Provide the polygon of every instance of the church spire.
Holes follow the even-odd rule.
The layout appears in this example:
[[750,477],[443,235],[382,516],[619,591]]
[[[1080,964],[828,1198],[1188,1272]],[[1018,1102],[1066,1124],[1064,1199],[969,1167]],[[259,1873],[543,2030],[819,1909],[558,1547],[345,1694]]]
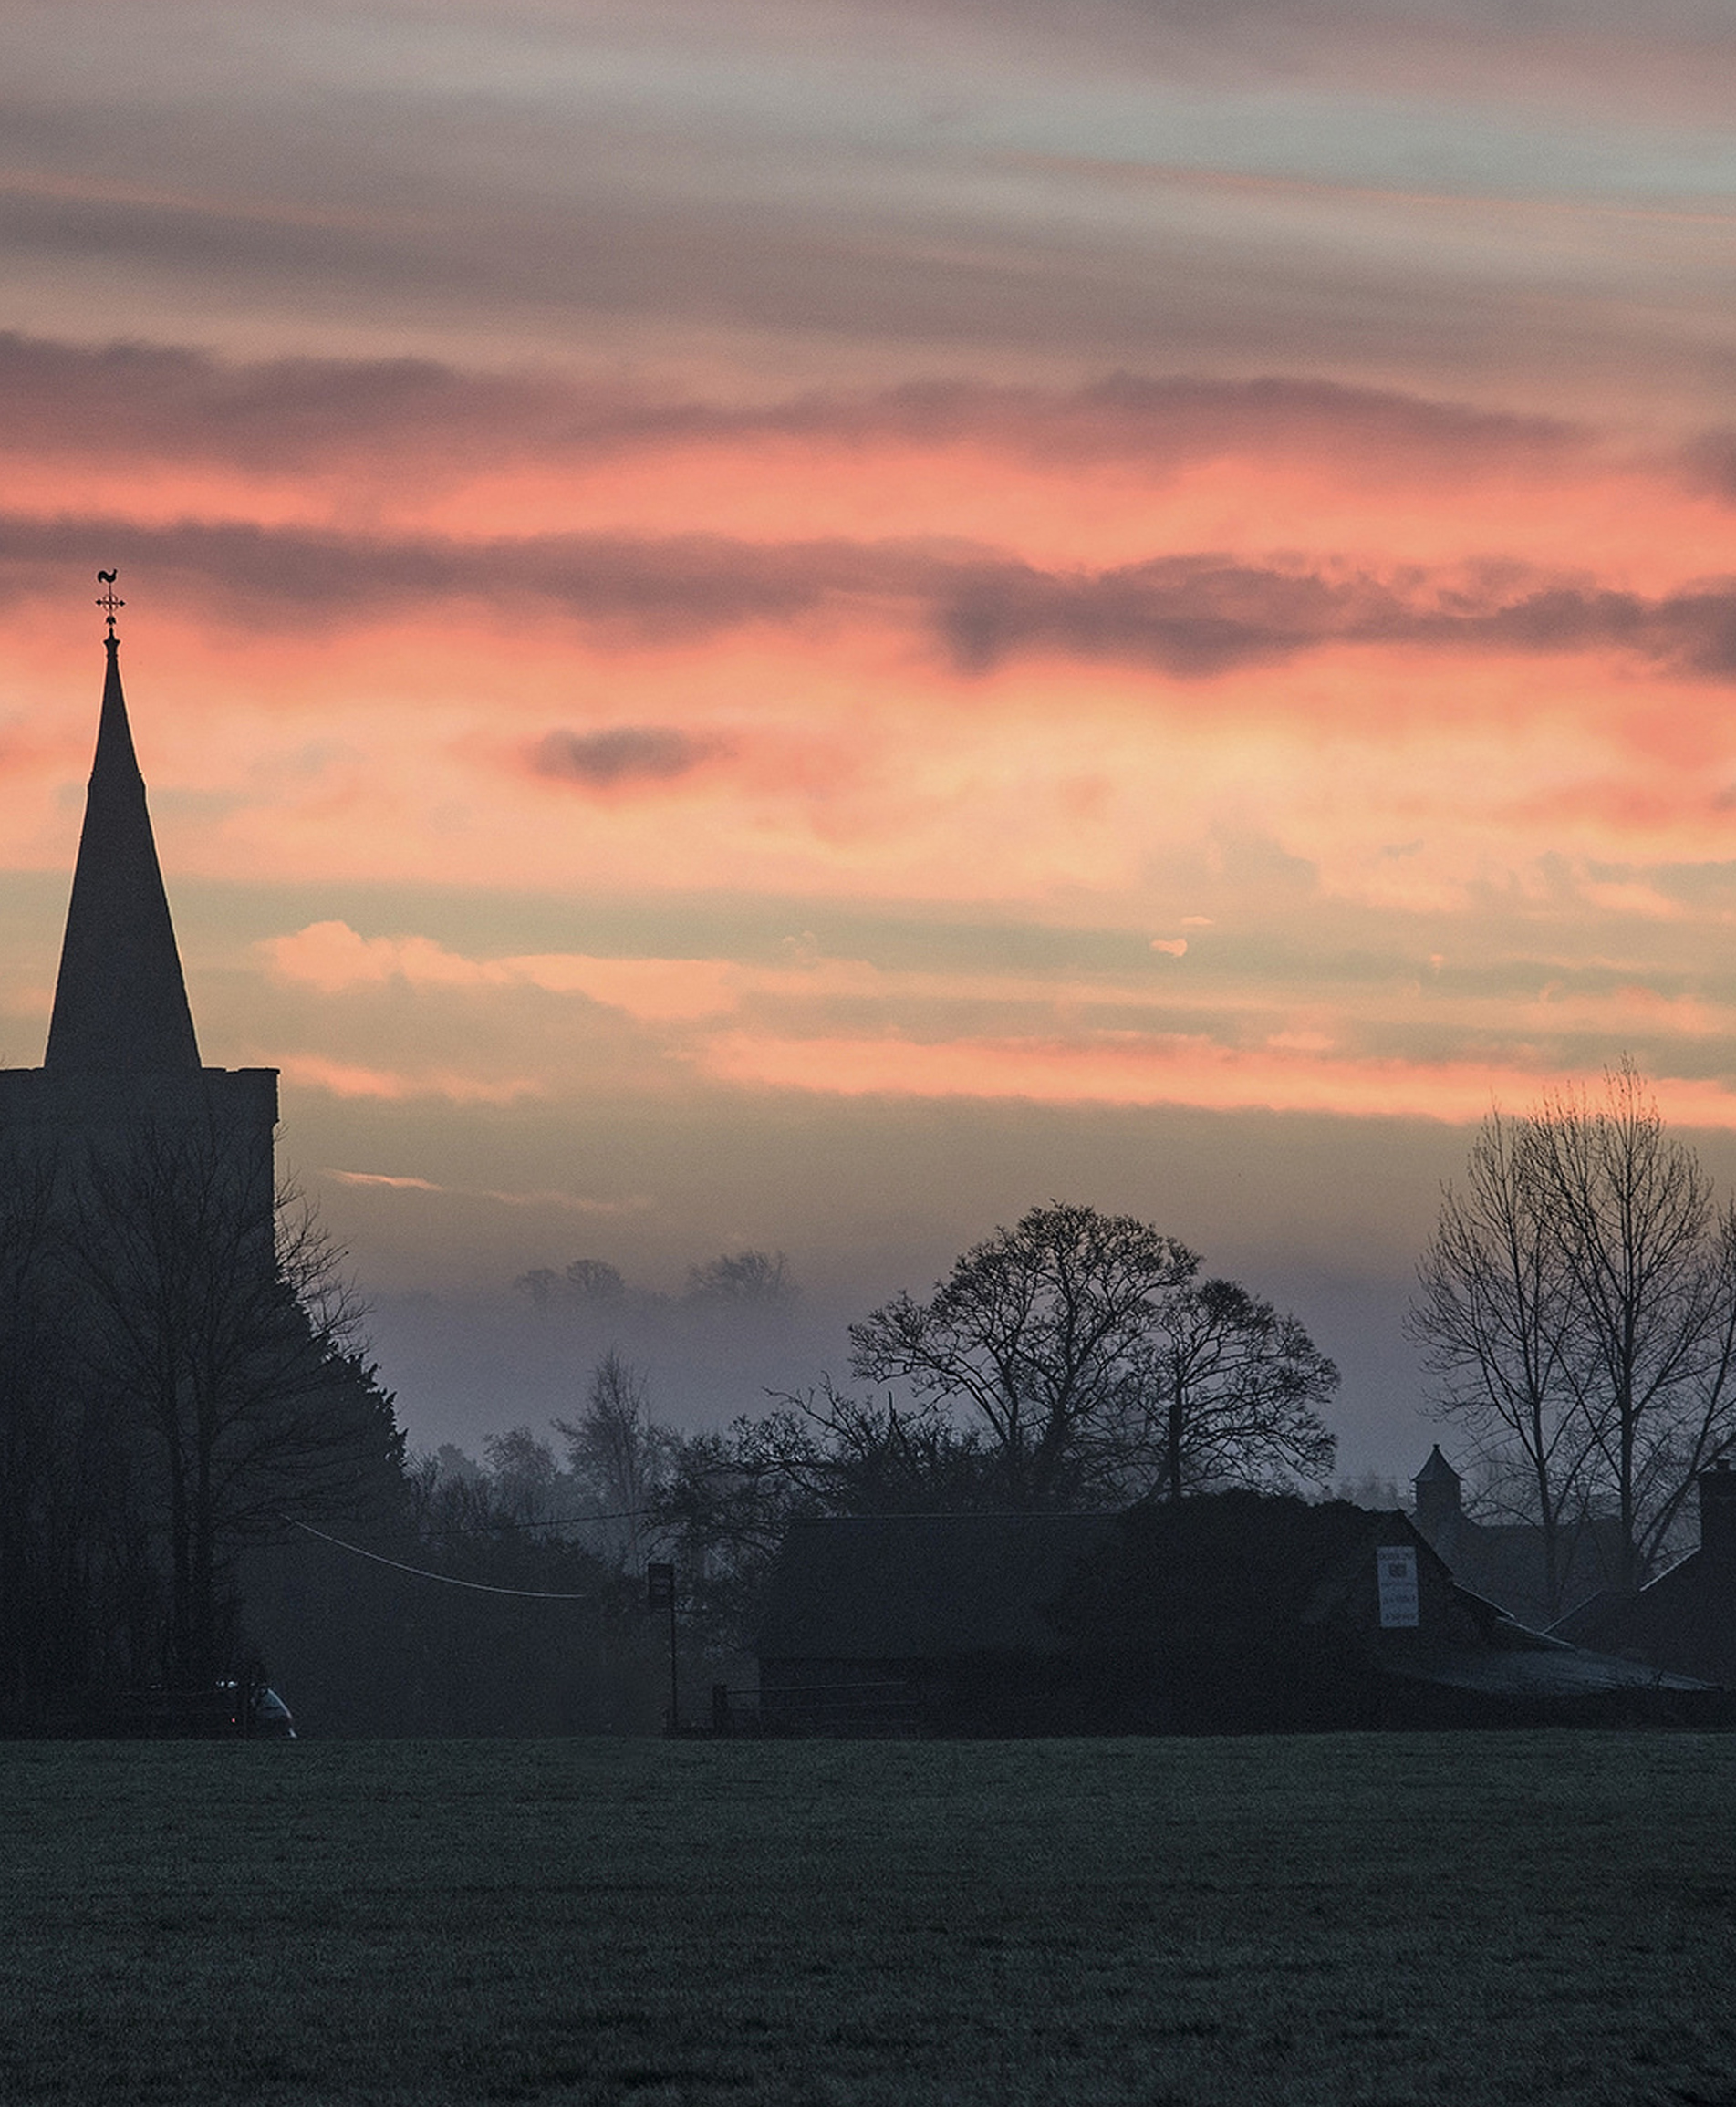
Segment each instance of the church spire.
[[45,1062],[47,1069],[133,1074],[198,1071],[200,1056],[122,691],[113,613],[112,576],[104,574],[110,592],[106,676],[99,732],[69,906]]

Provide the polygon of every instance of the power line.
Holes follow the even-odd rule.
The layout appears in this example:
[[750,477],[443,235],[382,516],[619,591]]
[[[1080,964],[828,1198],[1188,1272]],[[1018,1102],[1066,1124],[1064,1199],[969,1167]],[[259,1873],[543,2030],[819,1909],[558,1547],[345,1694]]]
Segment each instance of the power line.
[[510,1530],[526,1531],[577,1526],[592,1522],[649,1519],[656,1512],[653,1509],[645,1509],[602,1513],[586,1513],[559,1517],[525,1520],[499,1517],[472,1525],[453,1525],[423,1532],[428,1538],[465,1537],[482,1537]]
[[595,1593],[577,1593],[525,1590],[468,1581],[410,1564],[365,1549],[298,1521],[285,1516],[287,1524],[355,1555],[421,1579],[472,1591],[518,1598],[575,1603],[594,1603],[598,1599]]

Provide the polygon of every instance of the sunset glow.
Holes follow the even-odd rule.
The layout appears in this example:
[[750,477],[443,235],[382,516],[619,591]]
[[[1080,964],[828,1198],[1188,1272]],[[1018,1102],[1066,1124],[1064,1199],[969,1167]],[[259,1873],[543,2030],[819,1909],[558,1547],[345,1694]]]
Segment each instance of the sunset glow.
[[[428,1281],[425,1230],[398,1242],[389,1209],[447,1207],[448,1282],[598,1251],[654,1272],[733,1240],[795,1249],[811,1210],[731,1183],[728,1135],[748,1108],[837,1106],[825,1160],[792,1154],[784,1188],[837,1188],[836,1251],[811,1269],[852,1279],[850,1107],[982,1104],[1113,1112],[1127,1122],[1127,1188],[1068,1195],[1167,1218],[1165,1116],[1215,1114],[1244,1209],[1213,1263],[1274,1254],[1258,1178],[1274,1114],[1404,1128],[1419,1234],[1478,1118],[1630,1053],[1715,1161],[1736,1124],[1736,429],[1730,408],[1736,43],[1688,6],[1386,5],[967,7],[951,0],[600,6],[387,0],[350,7],[81,4],[8,10],[1,517],[0,833],[11,889],[0,966],[7,1061],[38,1061],[99,681],[94,568],[120,567],[127,688],[207,1060],[282,1067],[288,1146],[370,1275],[395,1292]],[[1411,1258],[1336,1194],[1277,1284],[1358,1279],[1392,1336]],[[694,1140],[612,1216],[585,1169],[598,1128],[673,1107]],[[897,1232],[863,1230],[859,1295],[923,1284],[959,1224],[910,1191]],[[982,1230],[1045,1193],[962,1158]],[[1364,1377],[1364,1431],[1419,1395],[1389,1357]],[[349,1120],[369,1104],[393,1112],[364,1164]],[[475,1214],[521,1191],[513,1243]]]

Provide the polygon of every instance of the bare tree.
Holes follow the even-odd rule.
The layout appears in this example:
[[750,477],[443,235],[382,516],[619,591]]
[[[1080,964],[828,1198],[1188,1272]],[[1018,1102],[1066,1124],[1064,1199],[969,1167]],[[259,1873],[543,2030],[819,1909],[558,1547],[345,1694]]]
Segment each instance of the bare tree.
[[593,1371],[585,1408],[577,1421],[553,1420],[554,1428],[566,1439],[569,1469],[585,1494],[599,1502],[608,1522],[606,1533],[620,1567],[635,1570],[642,1562],[649,1527],[646,1516],[661,1479],[667,1444],[651,1419],[644,1375],[611,1347]]
[[546,1315],[549,1310],[554,1293],[560,1284],[560,1276],[550,1268],[539,1266],[514,1279],[513,1287],[529,1297],[533,1307],[538,1313]]
[[850,1331],[853,1373],[868,1382],[905,1382],[920,1404],[966,1409],[982,1421],[1003,1459],[1012,1504],[1034,1507],[1074,1504],[1105,1477],[1106,1450],[1139,1386],[1142,1361],[1163,1300],[1189,1280],[1199,1263],[1196,1253],[1134,1219],[1058,1203],[1031,1210],[1011,1230],[1003,1228],[962,1255],[926,1303],[901,1292]]
[[236,1550],[291,1517],[352,1511],[362,1485],[395,1478],[402,1450],[389,1396],[380,1390],[358,1345],[359,1308],[343,1278],[340,1257],[308,1207],[291,1192],[263,1208],[218,1133],[143,1127],[125,1152],[95,1152],[77,1168],[56,1259],[79,1309],[74,1334],[84,1382],[128,1428],[139,1461],[141,1508],[163,1550],[170,1612],[164,1666],[172,1679],[201,1687],[217,1673],[226,1642],[227,1578]]
[[1544,1569],[1544,1594],[1551,1614],[1559,1614],[1573,1530],[1585,1507],[1595,1443],[1580,1403],[1575,1350],[1577,1325],[1573,1276],[1556,1214],[1547,1202],[1530,1121],[1515,1121],[1495,1113],[1485,1122],[1470,1153],[1464,1185],[1445,1188],[1438,1225],[1419,1265],[1419,1291],[1406,1327],[1424,1348],[1427,1366],[1437,1380],[1436,1407],[1470,1426],[1488,1457],[1510,1462],[1525,1484],[1524,1510],[1539,1528]]
[[568,1264],[565,1271],[565,1278],[572,1292],[580,1302],[602,1305],[619,1304],[626,1299],[627,1283],[618,1269],[607,1261],[592,1258],[579,1258]]
[[1324,1475],[1335,1444],[1313,1409],[1336,1387],[1337,1373],[1298,1325],[1229,1282],[1194,1282],[1198,1255],[1137,1219],[1052,1203],[967,1251],[925,1304],[902,1293],[851,1330],[853,1371],[860,1379],[907,1383],[920,1407],[973,1415],[984,1430],[1009,1505],[1037,1508]]
[[556,1496],[559,1469],[552,1448],[528,1427],[520,1426],[484,1438],[483,1449],[494,1502],[499,1515],[517,1525],[536,1524],[547,1519]]
[[1692,1149],[1668,1135],[1653,1097],[1632,1063],[1624,1059],[1596,1100],[1582,1091],[1549,1096],[1527,1134],[1541,1204],[1554,1214],[1572,1284],[1575,1319],[1570,1358],[1585,1422],[1596,1447],[1600,1477],[1614,1497],[1629,1584],[1643,1577],[1686,1496],[1695,1470],[1733,1439],[1732,1350],[1736,1347],[1736,1219],[1717,1213],[1709,1182]]
[[1632,1063],[1623,1060],[1596,1095],[1583,1090],[1555,1093],[1523,1119],[1490,1118],[1471,1153],[1465,1188],[1447,1191],[1436,1233],[1424,1254],[1409,1323],[1440,1382],[1437,1404],[1477,1428],[1491,1463],[1523,1468],[1545,1551],[1552,1599],[1558,1598],[1568,1537],[1592,1502],[1605,1505],[1619,1522],[1624,1582],[1643,1580],[1678,1521],[1698,1470],[1736,1442],[1736,1212],[1720,1209],[1694,1151],[1668,1134],[1654,1100]]
[[784,1253],[753,1249],[722,1255],[688,1271],[683,1300],[691,1305],[772,1305],[789,1303],[797,1292]]
[[1168,1499],[1233,1488],[1281,1489],[1301,1479],[1322,1483],[1330,1472],[1336,1443],[1317,1414],[1337,1388],[1339,1373],[1298,1322],[1231,1281],[1209,1279],[1167,1297],[1145,1360],[1145,1382],[1128,1462],[1130,1478],[1144,1490],[1153,1479]]

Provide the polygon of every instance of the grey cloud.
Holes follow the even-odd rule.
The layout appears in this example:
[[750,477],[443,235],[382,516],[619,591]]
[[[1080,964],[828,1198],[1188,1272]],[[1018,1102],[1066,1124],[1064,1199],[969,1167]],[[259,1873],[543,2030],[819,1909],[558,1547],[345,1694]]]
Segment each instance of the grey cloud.
[[1717,581],[1658,598],[1513,574],[1484,586],[1417,576],[1398,586],[1366,576],[1280,571],[1209,555],[1187,555],[1072,578],[1006,563],[982,567],[959,586],[939,617],[941,628],[961,669],[984,673],[1010,656],[1034,649],[1148,663],[1181,678],[1207,678],[1242,664],[1286,659],[1330,643],[1513,650],[1544,655],[1616,649],[1676,670],[1722,679],[1736,675],[1736,581]]
[[[1133,214],[1107,213],[1055,172],[1014,174],[1003,149],[1044,153],[1052,127],[1022,119],[1051,81],[1081,97],[1110,78],[1312,81],[1398,66],[1444,122],[1449,149],[1470,130],[1442,78],[1473,61],[1479,81],[1574,79],[1554,128],[1557,148],[1583,135],[1585,68],[1618,91],[1669,61],[1728,106],[1730,37],[1692,34],[1691,9],[1665,4],[1616,38],[1585,8],[1346,0],[1146,5],[1143,0],[925,0],[838,8],[673,6],[610,35],[644,69],[630,87],[594,62],[594,21],[554,11],[537,30],[522,7],[452,11],[469,28],[440,60],[415,11],[374,10],[346,36],[337,10],[281,45],[266,10],[243,0],[228,10],[130,9],[152,33],[123,32],[121,64],[94,68],[36,13],[0,26],[0,132],[9,172],[4,261],[47,284],[111,265],[127,295],[253,327],[290,311],[340,330],[357,321],[424,343],[478,327],[567,347],[586,323],[666,345],[668,332],[771,334],[877,371],[914,344],[942,357],[1065,358],[1071,372],[1117,363],[1242,367],[1253,344],[1269,362],[1365,373],[1494,374],[1509,389],[1595,368],[1658,387],[1702,379],[1717,302],[1687,331],[1675,303],[1704,295],[1720,234],[1665,292],[1613,276],[1601,253],[1495,221],[1366,245],[1338,220],[1153,195]],[[759,50],[782,87],[732,94]],[[1543,151],[1533,127],[1509,125],[1520,164]],[[902,15],[913,16],[925,63],[903,59]],[[727,48],[714,95],[693,88]]]
[[1049,461],[1141,460],[1159,467],[1217,453],[1330,450],[1372,461],[1450,459],[1461,465],[1558,454],[1588,439],[1582,428],[1559,420],[1506,415],[1415,396],[1275,375],[1238,381],[1120,372],[1071,390],[937,380],[863,392],[808,393],[752,408],[644,396],[545,375],[474,374],[432,359],[291,359],[231,364],[189,348],[123,342],[88,348],[0,331],[0,395],[7,404],[6,439],[11,445],[224,462],[249,468],[303,469],[380,455],[448,468],[509,456],[565,462],[700,442],[730,446],[776,438],[826,444],[986,445],[1010,454]]
[[163,597],[211,617],[255,626],[333,628],[365,621],[401,607],[463,599],[531,620],[556,612],[639,638],[699,635],[753,621],[790,622],[836,596],[916,589],[921,567],[913,556],[842,543],[763,546],[703,536],[660,540],[612,536],[559,535],[469,544],[435,537],[377,538],[236,524],[187,522],[154,528],[115,518],[35,520],[0,515],[0,595],[62,589],[67,567],[102,559]]
[[[217,310],[237,325],[293,310],[337,329],[354,318],[421,344],[477,328],[569,351],[577,327],[634,342],[782,337],[786,363],[826,343],[825,365],[883,373],[889,360],[1064,361],[1073,373],[1128,363],[1174,369],[1242,368],[1253,345],[1269,366],[1455,376],[1498,371],[1505,388],[1646,360],[1654,391],[1701,368],[1667,304],[1637,337],[1633,304],[1555,244],[1545,297],[1537,291],[1535,238],[1502,220],[1482,226],[1488,265],[1468,269],[1465,244],[1421,230],[1392,254],[1349,240],[1333,213],[1273,219],[1263,201],[1218,198],[1204,220],[1191,194],[1152,194],[1134,221],[1081,210],[1085,193],[1053,172],[1018,174],[976,150],[899,147],[861,194],[816,141],[754,142],[754,184],[743,190],[742,145],[713,140],[691,167],[673,149],[653,172],[609,155],[576,180],[570,123],[535,182],[516,120],[504,123],[480,178],[451,122],[400,138],[365,106],[296,110],[295,167],[265,180],[260,155],[289,161],[281,111],[262,117],[263,140],[212,137],[209,113],[189,109],[174,140],[132,136],[123,109],[102,139],[102,166],[120,171],[107,190],[30,151],[6,196],[0,267],[44,288],[111,273],[156,314]],[[985,174],[1008,201],[994,210],[982,199]]]
[[564,403],[559,391],[527,381],[464,374],[436,361],[413,358],[363,360],[295,358],[230,364],[192,348],[124,341],[89,348],[0,331],[0,392],[6,403],[5,441],[12,449],[122,453],[133,458],[223,462],[249,468],[303,468],[341,462],[359,451],[425,449],[437,457],[493,446],[512,436],[528,450]]
[[1657,598],[1500,566],[1481,577],[1414,573],[1392,579],[1329,567],[1281,569],[1210,554],[1178,555],[1099,572],[1048,572],[977,546],[910,542],[752,544],[717,536],[663,539],[563,535],[487,542],[361,536],[195,522],[152,528],[114,519],[45,520],[0,515],[0,597],[63,591],[68,570],[112,562],[162,599],[237,625],[327,629],[365,621],[408,605],[463,601],[527,621],[564,616],[619,641],[701,637],[748,624],[795,625],[828,608],[849,608],[933,635],[962,673],[983,675],[1012,658],[1039,652],[1149,665],[1175,677],[1205,680],[1244,663],[1289,660],[1332,643],[1562,655],[1615,649],[1663,668],[1722,680],[1736,678],[1736,580],[1712,579]]
[[719,742],[666,726],[628,725],[583,734],[562,728],[549,732],[533,749],[532,770],[543,775],[605,788],[627,782],[669,781],[694,772],[719,751]]

